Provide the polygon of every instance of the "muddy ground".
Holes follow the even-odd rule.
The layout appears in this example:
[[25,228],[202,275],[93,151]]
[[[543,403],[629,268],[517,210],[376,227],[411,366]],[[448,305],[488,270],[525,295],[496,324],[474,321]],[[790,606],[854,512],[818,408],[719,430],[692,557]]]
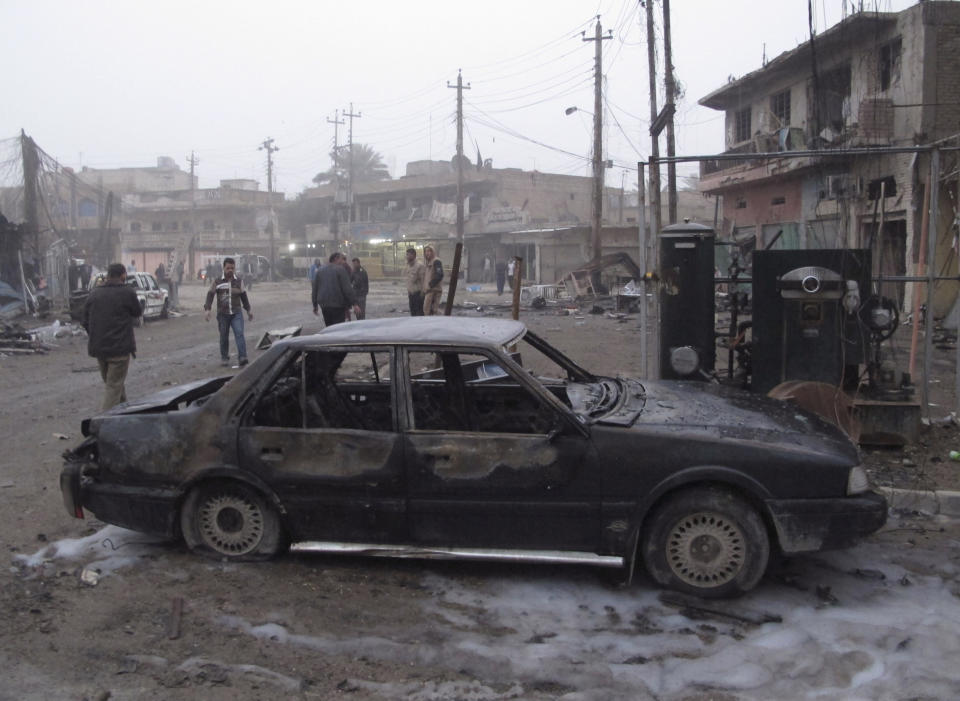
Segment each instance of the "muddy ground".
[[[438,643],[421,607],[437,593],[424,585],[425,577],[446,578],[468,588],[473,582],[512,577],[511,566],[287,556],[267,565],[227,565],[191,556],[181,545],[145,545],[143,540],[102,531],[103,523],[70,519],[63,509],[58,484],[62,450],[80,441],[79,421],[98,410],[103,391],[95,361],[87,356],[85,336],[57,339],[55,349],[45,354],[0,357],[0,531],[10,564],[0,576],[0,699],[99,698],[175,699],[372,698],[554,698],[578,692],[576,683],[506,674],[495,667],[465,663],[462,668],[438,658]],[[200,308],[203,287],[187,284],[181,294],[183,316],[149,322],[137,331],[138,354],[127,380],[127,396],[141,396],[170,385],[220,373],[215,322],[205,322]],[[553,310],[523,312],[523,321],[589,368],[602,373],[637,374],[640,370],[638,316],[616,319],[584,310],[579,315],[561,316]],[[948,461],[947,451],[960,447],[960,433],[954,424],[936,422],[924,432],[923,444],[896,451],[870,451],[867,456],[874,477],[897,486],[960,489],[960,463]],[[247,323],[248,348],[268,329],[303,324],[305,333],[320,329],[321,322],[310,313],[306,281],[260,284],[251,291],[255,321]],[[84,537],[108,560],[95,587],[80,581],[82,561],[42,556],[46,544]],[[405,315],[406,301],[401,285],[375,281],[368,303],[369,316]],[[600,580],[601,575],[572,568],[521,568],[548,591],[554,581]],[[461,297],[485,305],[484,313],[508,314],[507,297],[481,291]],[[952,350],[937,351],[944,386],[953,386]],[[926,547],[935,549],[943,527],[919,527]],[[326,641],[289,645],[288,636],[309,631]],[[696,693],[682,698],[739,698]],[[648,594],[650,587],[642,580],[633,586]],[[499,629],[491,622],[487,632],[495,638]],[[948,407],[953,395],[940,399]]]

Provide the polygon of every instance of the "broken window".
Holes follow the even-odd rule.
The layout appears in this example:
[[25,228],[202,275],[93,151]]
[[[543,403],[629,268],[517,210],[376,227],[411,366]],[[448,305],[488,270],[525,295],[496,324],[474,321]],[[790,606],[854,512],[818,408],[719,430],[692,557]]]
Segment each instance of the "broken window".
[[777,119],[779,123],[776,128],[782,128],[790,125],[791,117],[791,99],[790,90],[788,89],[770,96],[770,110],[772,115]]
[[260,398],[252,415],[253,424],[258,426],[315,429],[348,429],[378,431],[393,431],[391,372],[391,354],[387,351],[371,352],[323,349],[296,353]]
[[134,233],[142,231],[141,230],[141,223],[136,221],[134,221],[130,223],[130,231]]
[[879,54],[879,82],[881,91],[889,89],[892,84],[899,82],[900,76],[900,68],[901,64],[900,59],[902,48],[902,39],[899,37],[880,47]]
[[735,141],[738,143],[746,141],[750,139],[752,135],[751,118],[751,110],[749,107],[735,112]]
[[408,357],[414,425],[417,430],[459,431],[524,434],[547,434],[554,426],[557,420],[556,411],[533,392],[510,375],[495,359],[479,353],[410,351]]
[[818,83],[819,92],[817,104],[818,108],[819,127],[821,131],[827,128],[831,129],[839,135],[843,130],[850,116],[851,70],[849,63],[837,68],[823,73],[820,77]]

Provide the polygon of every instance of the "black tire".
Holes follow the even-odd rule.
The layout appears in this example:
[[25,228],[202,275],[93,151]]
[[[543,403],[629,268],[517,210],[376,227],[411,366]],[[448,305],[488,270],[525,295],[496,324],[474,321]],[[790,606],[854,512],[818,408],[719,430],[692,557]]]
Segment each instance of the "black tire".
[[169,300],[164,300],[162,308],[159,315],[159,319],[167,319],[169,315]]
[[705,598],[721,598],[739,596],[753,588],[763,576],[769,560],[770,546],[768,534],[757,511],[743,499],[729,491],[712,486],[685,490],[667,498],[646,520],[642,542],[642,556],[648,573],[661,586]]
[[146,318],[145,313],[145,302],[141,301],[140,303],[141,311],[141,315],[137,319],[136,325],[140,327],[144,327]]
[[255,561],[269,559],[284,551],[288,545],[277,511],[255,490],[244,484],[236,482],[214,482],[198,486],[190,492],[181,509],[181,529],[186,543],[191,550],[212,558],[242,561]]

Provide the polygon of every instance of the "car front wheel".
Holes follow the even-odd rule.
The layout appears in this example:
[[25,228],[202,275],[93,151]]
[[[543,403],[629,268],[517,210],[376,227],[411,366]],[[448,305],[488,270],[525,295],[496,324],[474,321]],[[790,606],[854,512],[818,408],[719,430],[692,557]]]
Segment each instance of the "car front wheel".
[[654,511],[645,526],[642,544],[643,559],[648,573],[660,586],[707,598],[717,598],[738,596],[750,590],[759,582],[767,566],[770,547],[768,535],[759,514],[750,504],[731,492],[719,488],[706,487],[682,491],[670,497]]
[[159,316],[162,319],[167,319],[169,315],[169,300],[164,300]]
[[285,549],[286,543],[278,514],[259,493],[244,484],[229,482],[216,482],[197,487],[190,492],[181,511],[181,527],[185,541],[191,550],[213,558],[249,561],[269,559]]

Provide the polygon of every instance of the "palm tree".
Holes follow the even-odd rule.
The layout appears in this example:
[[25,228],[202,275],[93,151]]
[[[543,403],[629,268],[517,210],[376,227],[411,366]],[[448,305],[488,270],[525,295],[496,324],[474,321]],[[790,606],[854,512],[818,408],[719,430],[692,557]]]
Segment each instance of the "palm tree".
[[351,165],[353,172],[352,180],[353,184],[387,179],[391,177],[381,155],[368,145],[356,143],[350,149],[344,146],[339,154],[335,151],[329,154],[334,163],[329,169],[317,174],[312,181],[318,184],[333,181],[339,181],[344,182],[350,178]]

